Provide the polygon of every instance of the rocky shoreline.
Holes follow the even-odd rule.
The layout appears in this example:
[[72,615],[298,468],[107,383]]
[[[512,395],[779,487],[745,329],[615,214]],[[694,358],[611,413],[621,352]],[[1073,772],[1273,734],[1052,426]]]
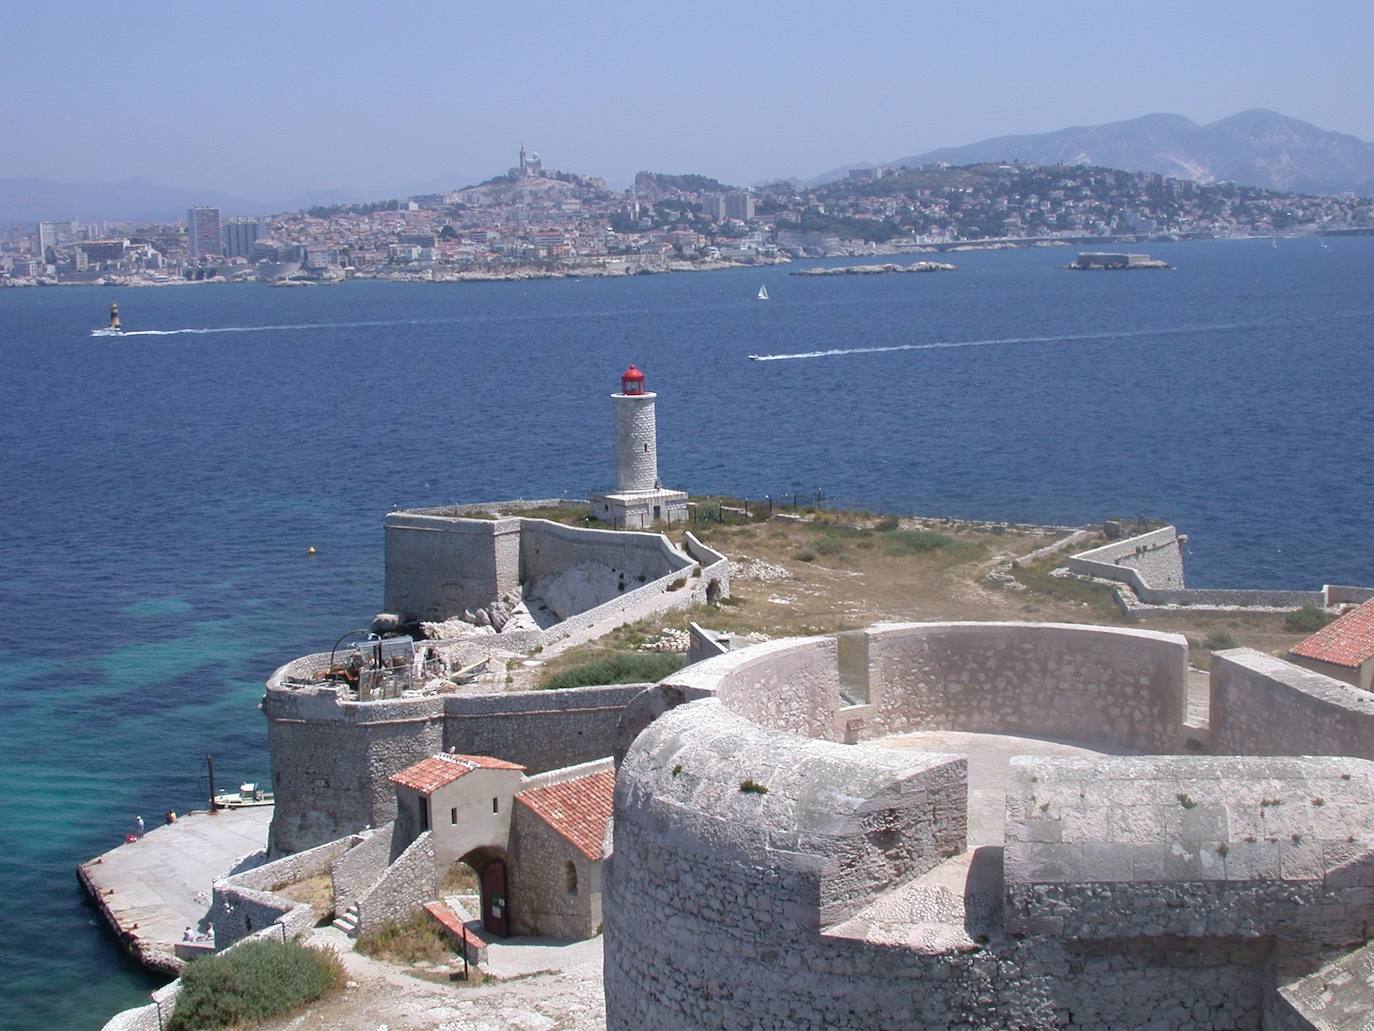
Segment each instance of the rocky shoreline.
[[394,282],[458,283],[469,282],[514,282],[549,279],[614,278],[682,272],[701,272],[773,266],[792,262],[788,256],[759,257],[749,261],[714,259],[699,261],[676,260],[647,264],[590,265],[548,268],[536,266],[521,266],[500,270],[482,270],[406,272],[368,271],[322,278],[298,277],[259,279],[251,274],[251,269],[227,279],[218,275],[199,280],[131,275],[113,275],[77,281],[44,277],[11,279],[0,283],[0,287],[16,288],[74,286],[167,287],[256,282],[271,286],[298,286],[331,285],[354,279],[365,279]]
[[890,263],[822,268],[814,268],[792,271],[789,275],[800,276],[833,276],[856,275],[875,275],[901,273],[916,273],[957,270],[957,266],[948,263],[929,261],[918,261],[908,265]]

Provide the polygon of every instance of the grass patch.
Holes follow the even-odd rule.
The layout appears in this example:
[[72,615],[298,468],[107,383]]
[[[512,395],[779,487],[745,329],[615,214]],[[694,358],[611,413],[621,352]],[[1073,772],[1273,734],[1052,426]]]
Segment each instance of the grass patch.
[[437,922],[426,911],[418,910],[404,920],[389,922],[374,930],[366,931],[357,937],[356,950],[371,957],[407,964],[422,962],[440,962],[454,954],[448,938]]
[[889,516],[878,520],[874,527],[875,530],[882,533],[889,533],[898,530],[900,526],[900,520],[894,516]]
[[669,652],[622,653],[616,652],[599,659],[565,669],[546,678],[540,685],[541,689],[558,690],[586,686],[658,681],[683,667],[686,656]]
[[817,557],[815,550],[803,549],[795,552],[793,557],[798,561],[803,562],[814,562]]
[[815,543],[814,550],[817,555],[824,556],[832,556],[840,554],[845,550],[845,546],[840,539],[832,536],[823,536]]
[[1284,626],[1286,630],[1296,633],[1312,633],[1323,628],[1336,618],[1316,606],[1307,605],[1288,614],[1284,620]]
[[764,785],[752,779],[746,779],[740,783],[739,790],[743,793],[747,793],[763,795],[768,793],[768,788]]
[[309,948],[296,942],[251,941],[223,954],[189,961],[180,973],[182,988],[167,1026],[170,1031],[187,1031],[238,1026],[293,1012],[343,985],[345,974],[343,965],[333,950]]
[[891,556],[914,555],[938,552],[959,556],[978,554],[982,549],[972,542],[964,541],[936,531],[928,530],[895,530],[884,533],[884,551]]
[[1094,619],[1103,623],[1121,623],[1125,621],[1118,605],[1112,588],[1104,584],[1067,577],[1056,577],[1048,575],[1062,560],[1052,559],[1047,562],[1027,564],[1023,563],[1015,571],[1016,578],[1028,588],[1029,592],[1080,607],[1086,606],[1091,612]]

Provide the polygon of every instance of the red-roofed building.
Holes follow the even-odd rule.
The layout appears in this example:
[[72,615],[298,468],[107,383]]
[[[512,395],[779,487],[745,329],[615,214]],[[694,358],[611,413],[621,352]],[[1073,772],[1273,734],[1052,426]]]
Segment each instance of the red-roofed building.
[[1374,681],[1374,599],[1370,599],[1310,636],[1290,650],[1288,658],[1295,663],[1370,692]]
[[433,856],[433,866],[424,863],[424,878],[412,872],[396,875],[414,881],[412,888],[428,894],[455,863],[463,862],[479,874],[483,928],[496,935],[531,934],[573,939],[594,937],[601,925],[601,864],[606,852],[613,807],[614,773],[609,759],[525,778],[523,766],[489,756],[440,753],[421,760],[390,776],[397,798],[397,815],[391,849],[393,863],[413,845]]
[[478,849],[505,850],[509,837],[513,799],[523,782],[523,766],[491,757],[441,753],[426,758],[390,776],[397,794],[397,828],[406,843],[413,841],[426,831],[432,831],[435,860],[441,872]]
[[513,913],[518,933],[539,933],[562,938],[587,938],[595,935],[602,924],[602,861],[607,853],[612,818],[615,775],[607,762],[601,762],[531,778],[528,786],[516,795],[511,841],[514,870],[511,893],[520,900]]

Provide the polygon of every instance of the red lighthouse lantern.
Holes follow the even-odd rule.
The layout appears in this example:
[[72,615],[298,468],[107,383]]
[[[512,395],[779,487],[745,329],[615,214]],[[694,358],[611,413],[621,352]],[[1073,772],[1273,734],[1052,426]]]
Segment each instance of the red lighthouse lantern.
[[644,373],[635,366],[631,364],[621,377],[621,393],[627,395],[641,395],[645,392],[644,387],[645,378]]

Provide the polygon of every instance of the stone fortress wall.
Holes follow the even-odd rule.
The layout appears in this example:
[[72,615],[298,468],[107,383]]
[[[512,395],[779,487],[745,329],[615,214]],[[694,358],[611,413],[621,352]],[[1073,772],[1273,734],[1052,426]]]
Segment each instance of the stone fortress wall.
[[345,700],[334,687],[288,687],[293,666],[327,660],[327,656],[308,656],[278,670],[269,682],[261,707],[268,723],[268,740],[276,802],[269,842],[271,855],[299,851],[395,819],[395,793],[387,777],[426,756],[451,749],[463,754],[490,755],[524,765],[533,773],[600,759],[612,753],[619,718],[626,705],[646,684],[473,695],[445,695],[362,702]]
[[1076,575],[1118,582],[1125,588],[1117,590],[1117,599],[1124,613],[1133,618],[1148,618],[1178,605],[1198,609],[1260,608],[1291,609],[1309,606],[1321,607],[1367,600],[1374,592],[1366,588],[1327,585],[1320,590],[1292,590],[1189,588],[1185,586],[1182,544],[1187,540],[1172,525],[1118,541],[1071,556],[1067,563],[1069,570]]
[[580,612],[560,614],[563,618],[540,631],[498,636],[498,640],[525,650],[569,645],[592,639],[618,625],[729,594],[729,564],[725,556],[704,545],[688,532],[681,550],[660,533],[575,527],[547,520],[522,517],[475,518],[474,514],[515,508],[509,503],[407,510],[388,514],[385,524],[385,610],[400,615],[403,620],[440,621],[490,605],[499,599],[520,597],[524,586],[590,562],[618,573],[626,588],[611,599]]
[[[1355,688],[1244,649],[1219,654],[1212,685],[1212,726],[1218,751],[1311,752],[1305,757],[1167,755],[1014,760],[1008,791],[1004,848],[985,847],[959,858],[966,817],[962,757],[835,745],[920,728],[1045,735],[1100,747],[1167,753],[1185,748],[1186,641],[1173,634],[1057,625],[897,623],[850,635],[776,642],[709,660],[649,689],[628,707],[619,733],[614,850],[605,905],[608,1027],[859,1028],[880,1026],[1241,1028],[1317,1026],[1310,999],[1331,999],[1311,986],[1362,952],[1374,903],[1374,706]],[[933,918],[911,889],[925,871],[959,860],[993,873],[991,911],[978,936],[957,947],[933,947],[924,934]],[[1323,731],[1338,722],[1350,729],[1324,742]]]
[[[270,840],[272,856],[309,848],[395,819],[395,795],[387,779],[395,771],[442,750],[491,755],[524,765],[533,773],[603,758],[612,753],[620,713],[645,684],[571,690],[438,695],[357,702],[312,679],[330,665],[328,652],[287,662],[269,678],[263,700],[276,801]],[[525,649],[543,648],[546,655],[604,634],[613,627],[729,594],[729,560],[688,533],[680,550],[660,534],[571,527],[538,518],[471,518],[499,506],[476,505],[395,513],[386,518],[387,608],[411,618],[451,616],[454,605],[480,606],[527,581],[592,560],[624,572],[632,584],[642,575],[647,581],[604,603],[535,632],[478,636],[472,640]],[[550,502],[501,503],[507,509]]]

